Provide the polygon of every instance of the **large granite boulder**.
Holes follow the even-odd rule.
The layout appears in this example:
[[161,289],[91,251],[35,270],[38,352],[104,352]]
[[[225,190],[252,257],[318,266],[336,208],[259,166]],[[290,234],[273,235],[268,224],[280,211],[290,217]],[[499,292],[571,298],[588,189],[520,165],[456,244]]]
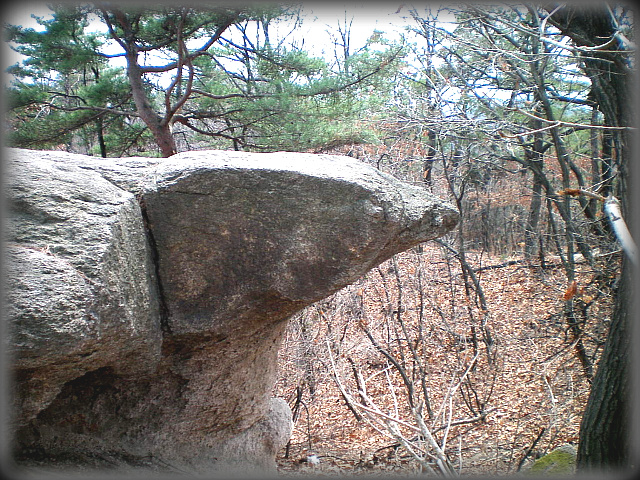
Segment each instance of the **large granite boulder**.
[[23,464],[31,459],[81,459],[110,458],[110,462],[160,469],[166,467],[198,473],[229,468],[272,469],[276,452],[286,443],[291,432],[291,413],[285,401],[269,398],[276,375],[276,356],[289,317],[297,311],[347,285],[395,253],[448,232],[459,219],[453,206],[348,157],[289,153],[258,154],[218,151],[188,152],[165,159],[103,159],[63,153],[9,149],[6,184],[9,214],[6,238],[7,303],[10,329],[8,343],[13,381],[12,397],[15,456]]
[[31,420],[56,397],[65,383],[100,367],[109,366],[122,374],[154,371],[159,358],[162,338],[159,322],[159,307],[155,270],[139,204],[135,196],[104,179],[99,173],[66,162],[65,155],[26,151],[9,151],[5,185],[9,214],[5,226],[5,257],[7,288],[6,301],[12,337],[8,350],[12,354],[19,387],[24,390],[14,398],[18,424],[22,425]]

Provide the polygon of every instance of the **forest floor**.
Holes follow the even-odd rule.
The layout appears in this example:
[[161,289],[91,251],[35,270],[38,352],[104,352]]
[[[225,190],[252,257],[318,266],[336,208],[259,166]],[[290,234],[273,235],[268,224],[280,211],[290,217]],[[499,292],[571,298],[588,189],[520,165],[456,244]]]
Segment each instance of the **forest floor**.
[[[602,270],[579,263],[575,284],[568,284],[561,262],[546,257],[544,264],[527,265],[521,257],[492,256],[479,252],[467,252],[467,261],[473,268],[484,293],[484,307],[453,254],[434,242],[397,255],[369,273],[365,278],[293,317],[280,354],[280,375],[273,394],[288,400],[294,412],[295,427],[289,445],[277,455],[279,474],[348,475],[415,474],[421,471],[418,463],[385,428],[384,417],[357,409],[360,419],[348,408],[336,378],[351,400],[364,403],[358,393],[357,375],[366,387],[368,397],[383,414],[407,423],[399,423],[402,435],[416,444],[406,385],[390,361],[372,343],[365,329],[404,367],[412,385],[414,398],[429,401],[432,413],[424,420],[455,468],[461,474],[507,475],[526,470],[536,458],[564,444],[577,445],[580,421],[589,392],[588,370],[595,369],[609,324],[614,279]],[[571,306],[575,315],[567,318],[566,307]],[[416,357],[408,350],[412,344]]]

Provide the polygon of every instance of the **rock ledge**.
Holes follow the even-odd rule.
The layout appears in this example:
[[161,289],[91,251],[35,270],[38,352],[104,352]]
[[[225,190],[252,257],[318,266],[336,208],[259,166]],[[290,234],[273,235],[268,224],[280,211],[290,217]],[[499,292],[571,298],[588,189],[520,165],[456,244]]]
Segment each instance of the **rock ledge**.
[[459,216],[453,207],[425,192],[347,157],[290,153],[259,154],[219,151],[186,152],[167,159],[103,159],[63,153],[9,149],[8,174],[9,212],[7,247],[7,298],[11,333],[8,347],[15,381],[12,397],[15,455],[22,462],[39,457],[146,459],[122,463],[162,470],[161,465],[199,474],[228,468],[263,471],[275,468],[274,457],[291,435],[291,413],[285,401],[269,398],[276,375],[277,352],[290,315],[352,282],[393,254],[444,234],[456,225]]

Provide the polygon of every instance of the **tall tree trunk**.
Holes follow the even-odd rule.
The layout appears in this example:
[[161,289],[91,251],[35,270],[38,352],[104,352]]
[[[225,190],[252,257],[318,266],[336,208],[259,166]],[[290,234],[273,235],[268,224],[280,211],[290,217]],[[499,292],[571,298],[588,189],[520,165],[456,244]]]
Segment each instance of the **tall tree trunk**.
[[[537,245],[538,247],[540,235],[538,229],[542,199],[542,182],[539,176],[534,173],[533,178],[531,201],[525,232],[525,256],[529,261],[534,256]],[[544,167],[544,153],[545,149],[543,139],[542,132],[538,131],[534,136],[533,143],[530,148],[525,148],[525,159],[530,165],[530,170],[542,172]],[[533,119],[531,127],[533,131],[542,129],[542,121]],[[534,91],[534,101],[537,101],[537,96]]]
[[530,206],[525,231],[525,258],[531,260],[535,254],[535,250],[539,245],[540,234],[538,230],[541,207],[542,191],[542,184],[538,177],[534,175],[532,189]]
[[591,391],[581,424],[577,458],[577,467],[582,470],[607,470],[622,469],[629,466],[630,454],[630,413],[629,408],[630,388],[629,369],[630,347],[630,328],[629,321],[631,293],[631,268],[626,259],[618,289],[615,307],[610,330],[592,386]]
[[[581,425],[577,464],[578,469],[607,471],[627,468],[638,460],[630,457],[630,381],[629,377],[630,345],[630,317],[632,310],[632,267],[625,258],[616,297],[611,327],[593,383]],[[585,72],[592,84],[591,94],[603,114],[605,125],[619,127],[635,125],[632,108],[634,97],[631,87],[632,72],[627,63],[626,47],[620,42],[618,27],[608,6],[603,4],[590,4],[586,7],[577,6],[560,9],[549,19],[579,47],[593,47],[612,40],[612,48],[587,51],[583,56]],[[604,135],[604,147],[615,150],[618,172],[616,187],[612,192],[619,198],[625,215],[628,211],[628,167],[631,154],[631,136],[629,130],[613,130]]]

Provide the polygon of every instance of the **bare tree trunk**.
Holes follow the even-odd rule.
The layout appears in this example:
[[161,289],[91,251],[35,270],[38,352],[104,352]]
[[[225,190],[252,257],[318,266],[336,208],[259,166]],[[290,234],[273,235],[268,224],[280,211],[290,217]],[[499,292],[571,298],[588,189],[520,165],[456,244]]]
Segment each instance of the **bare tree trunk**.
[[[539,242],[538,226],[539,222],[542,199],[542,182],[538,176],[534,174],[530,207],[525,230],[525,256],[529,261],[535,254],[535,249]],[[542,132],[536,132],[533,139],[532,149],[525,149],[525,160],[536,165],[535,169],[543,172],[544,152],[545,151]],[[539,130],[542,126],[542,122],[538,120],[532,120],[532,126],[533,130]]]
[[628,467],[630,458],[629,432],[630,422],[629,400],[630,390],[629,370],[630,338],[631,333],[629,325],[631,274],[626,260],[619,286],[610,330],[592,386],[589,398],[581,424],[577,458],[577,467],[582,470],[618,469]]
[[[581,425],[578,450],[577,467],[581,470],[605,470],[626,468],[637,460],[630,457],[629,361],[630,333],[629,317],[632,310],[631,299],[632,272],[630,264],[624,259],[610,330],[594,380]],[[585,72],[592,82],[591,93],[604,117],[604,124],[613,127],[629,126],[634,124],[632,109],[634,95],[631,87],[632,72],[625,59],[626,46],[613,12],[607,5],[594,4],[587,8],[563,8],[550,17],[553,23],[579,47],[592,47],[608,41],[612,42],[611,49],[598,49],[583,55]],[[627,195],[631,191],[627,183],[629,162],[631,153],[631,132],[627,130],[614,130],[604,135],[603,148],[606,157],[611,158],[610,151],[615,152],[619,171],[616,193],[622,204],[623,214],[626,218]],[[610,175],[606,161],[603,177]]]

